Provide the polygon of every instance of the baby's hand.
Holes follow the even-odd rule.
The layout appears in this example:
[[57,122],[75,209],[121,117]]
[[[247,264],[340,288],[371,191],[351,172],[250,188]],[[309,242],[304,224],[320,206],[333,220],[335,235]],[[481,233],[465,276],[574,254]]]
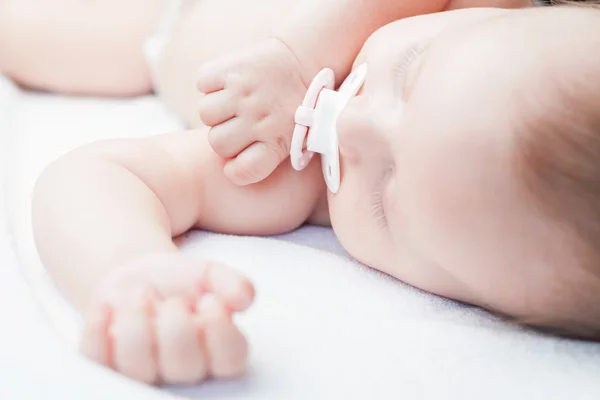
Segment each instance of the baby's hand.
[[225,174],[234,184],[245,185],[261,181],[272,173],[280,163],[288,157],[294,126],[294,117],[296,109],[302,103],[307,87],[303,81],[302,67],[289,48],[282,42],[276,39],[265,39],[242,52],[204,64],[199,71],[197,87],[204,95],[199,102],[199,115],[204,124],[212,127],[208,135],[209,143],[217,154],[225,158],[232,158],[225,166]]
[[209,377],[234,377],[244,371],[247,355],[247,342],[232,322],[232,312],[245,310],[250,304],[254,296],[253,288],[249,281],[237,273],[221,265],[201,262],[176,254],[157,254],[131,263],[108,278],[99,290],[95,306],[87,316],[80,349],[84,355],[129,377],[143,382],[172,384],[183,383],[197,383]]

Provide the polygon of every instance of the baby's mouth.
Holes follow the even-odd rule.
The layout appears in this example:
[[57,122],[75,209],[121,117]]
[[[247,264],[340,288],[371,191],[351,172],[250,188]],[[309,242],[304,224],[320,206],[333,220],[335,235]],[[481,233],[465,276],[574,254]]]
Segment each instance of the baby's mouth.
[[355,147],[350,145],[343,144],[339,144],[340,171],[342,168],[343,164],[356,165],[359,161],[359,153]]
[[[321,159],[323,175],[328,188],[333,194],[338,191],[341,179],[337,125],[338,119],[350,99],[354,97],[363,85],[366,75],[366,65],[363,64],[355,69],[345,80],[337,91],[333,90],[335,83],[335,78],[332,69],[324,69],[315,77],[308,90],[302,105],[298,107],[295,116],[296,125],[292,139],[290,154],[292,165],[297,170],[302,170],[307,166],[314,153],[321,153]],[[303,147],[305,139],[307,145],[305,151]]]

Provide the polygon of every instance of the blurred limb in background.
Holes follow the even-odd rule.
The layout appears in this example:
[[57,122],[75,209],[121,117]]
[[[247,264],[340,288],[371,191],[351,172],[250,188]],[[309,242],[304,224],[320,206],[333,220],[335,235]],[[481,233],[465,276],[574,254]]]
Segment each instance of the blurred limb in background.
[[144,42],[154,29],[164,6],[165,0],[0,0],[0,71],[24,87],[40,90],[79,95],[112,96],[131,96],[150,93],[151,86],[148,68],[143,53]]

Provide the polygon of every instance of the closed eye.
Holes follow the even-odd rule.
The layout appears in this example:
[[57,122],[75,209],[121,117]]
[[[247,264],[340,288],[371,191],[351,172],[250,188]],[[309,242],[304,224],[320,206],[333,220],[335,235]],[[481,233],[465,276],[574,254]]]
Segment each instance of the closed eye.
[[379,228],[384,229],[388,227],[387,218],[385,211],[384,200],[384,194],[387,183],[390,177],[394,174],[396,166],[392,165],[386,169],[384,174],[382,178],[378,183],[374,192],[373,191],[371,209],[372,215],[376,222]]
[[384,209],[383,204],[383,197],[382,190],[376,190],[373,195],[372,210],[372,215],[376,222],[379,228],[383,229],[387,227],[387,220]]
[[421,42],[417,42],[401,53],[400,57],[394,65],[393,69],[394,79],[394,87],[397,95],[404,100],[406,100],[406,83],[410,66],[423,54],[427,47],[425,43]]

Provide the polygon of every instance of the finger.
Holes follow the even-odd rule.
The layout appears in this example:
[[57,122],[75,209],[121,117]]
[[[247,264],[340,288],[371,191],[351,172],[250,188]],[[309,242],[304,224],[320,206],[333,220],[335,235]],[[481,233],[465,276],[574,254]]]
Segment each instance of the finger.
[[248,354],[248,348],[246,340],[234,324],[230,316],[225,309],[224,305],[213,295],[207,294],[200,301],[197,307],[197,313],[202,319],[205,329],[205,344],[210,362],[210,372],[212,376],[220,378],[228,378],[238,376],[244,372]]
[[114,364],[116,370],[133,379],[148,383],[155,383],[158,377],[153,330],[154,301],[149,290],[143,290],[139,296],[139,301],[135,304],[117,311],[111,331],[114,343]]
[[208,139],[209,143],[215,152],[220,156],[226,158],[230,158],[236,156],[253,142],[251,126],[242,118],[235,117],[225,122],[211,128],[208,133]]
[[271,145],[265,142],[255,142],[243,151],[234,159],[227,162],[224,168],[224,172],[228,179],[232,181],[234,184],[242,186],[262,181],[272,173],[277,167],[288,155],[284,150],[277,145]]
[[211,127],[225,122],[235,116],[237,102],[233,91],[229,90],[220,90],[201,96],[198,102],[198,113],[203,124]]
[[109,329],[111,322],[112,311],[109,306],[105,305],[99,307],[86,318],[81,340],[80,345],[80,350],[83,355],[93,361],[112,368],[112,350],[110,344],[109,333]]
[[212,262],[206,264],[205,274],[203,279],[202,286],[203,291],[209,292],[218,297],[225,307],[232,311],[242,311],[248,308],[252,303],[254,296],[254,288],[251,282],[244,276],[238,272],[222,264]]
[[254,289],[248,280],[238,272],[222,264],[202,261],[176,254],[165,253],[159,256],[155,256],[145,262],[146,277],[163,298],[174,297],[180,297],[192,304],[198,300],[201,294],[207,291],[212,291],[222,299],[228,307],[235,311],[243,310],[249,306],[254,296]]
[[225,85],[225,78],[227,75],[225,70],[219,62],[206,62],[198,69],[197,76],[196,87],[201,93],[208,94],[224,89]]
[[158,307],[156,319],[156,332],[158,360],[162,382],[175,384],[180,383],[194,383],[205,379],[208,373],[206,358],[199,340],[196,327],[192,319],[192,315],[188,306],[183,300],[173,298],[167,300]]
[[173,297],[181,297],[192,303],[196,301],[200,294],[200,287],[203,280],[206,267],[206,263],[190,257],[186,257],[178,253],[165,253],[160,255],[155,255],[150,259],[144,261],[145,279],[149,280],[150,284],[156,289],[162,298]]

